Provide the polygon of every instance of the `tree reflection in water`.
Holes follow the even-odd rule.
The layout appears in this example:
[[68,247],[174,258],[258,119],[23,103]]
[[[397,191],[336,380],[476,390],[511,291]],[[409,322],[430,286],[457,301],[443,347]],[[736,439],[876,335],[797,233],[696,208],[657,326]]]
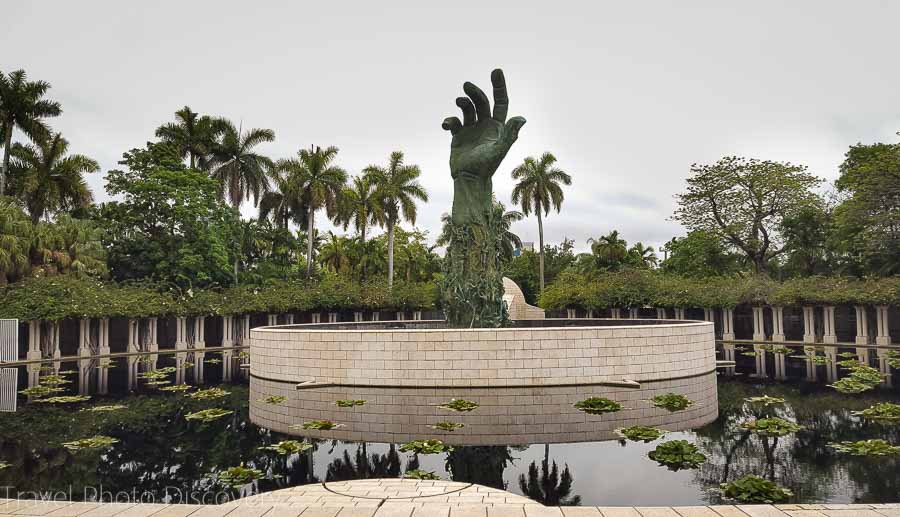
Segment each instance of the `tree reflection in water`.
[[356,449],[355,456],[351,459],[349,452],[345,449],[342,456],[333,459],[327,468],[325,481],[342,481],[356,479],[379,478],[394,478],[399,477],[401,470],[400,459],[394,444],[390,444],[388,454],[377,454],[367,455],[367,443],[358,443]]
[[581,498],[578,494],[570,497],[572,490],[573,478],[566,464],[560,476],[557,464],[554,460],[548,469],[548,462],[545,458],[541,463],[540,475],[535,461],[529,464],[528,475],[520,474],[519,479],[519,486],[523,494],[532,499],[548,506],[576,506],[580,504]]

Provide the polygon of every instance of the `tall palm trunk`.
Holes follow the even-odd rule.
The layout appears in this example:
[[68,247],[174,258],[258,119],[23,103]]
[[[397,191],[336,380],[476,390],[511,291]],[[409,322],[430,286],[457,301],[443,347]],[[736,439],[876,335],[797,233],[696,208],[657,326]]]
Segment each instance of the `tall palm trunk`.
[[394,263],[394,221],[388,221],[388,285],[390,289],[393,283]]
[[195,153],[192,151],[189,152],[190,158],[190,167],[192,170],[195,169]]
[[307,237],[308,241],[307,246],[307,278],[311,278],[313,260],[314,238],[314,218],[315,212],[314,205],[310,203],[308,211],[308,233]]
[[0,172],[0,196],[5,195],[5,187],[8,176],[10,156],[10,151],[13,128],[12,129],[12,124],[6,124],[4,147],[3,162],[2,172]]
[[538,204],[538,209],[536,210],[539,228],[539,257],[540,279],[539,286],[540,284],[540,292],[542,292],[544,288],[545,281],[544,276],[544,246],[543,233],[542,218],[540,204]]
[[360,258],[361,262],[361,279],[365,280],[367,271],[366,242],[366,226],[365,224],[360,227],[360,234],[361,246],[362,254]]

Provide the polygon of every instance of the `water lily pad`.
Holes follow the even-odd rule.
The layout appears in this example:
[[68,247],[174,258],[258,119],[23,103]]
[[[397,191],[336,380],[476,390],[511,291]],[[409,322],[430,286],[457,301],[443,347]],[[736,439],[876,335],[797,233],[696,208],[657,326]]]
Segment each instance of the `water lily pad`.
[[653,406],[657,407],[664,408],[671,412],[680,411],[685,409],[693,405],[693,401],[692,401],[684,395],[672,393],[667,393],[652,397],[651,402]]
[[856,456],[881,456],[896,455],[900,454],[900,447],[891,444],[881,439],[872,439],[868,440],[835,442],[827,444],[838,452],[847,453]]
[[751,431],[754,433],[762,436],[775,437],[785,436],[803,429],[804,427],[795,423],[783,419],[778,417],[773,417],[769,418],[765,418],[742,423],[740,427]]
[[188,420],[197,420],[204,423],[208,423],[233,413],[233,411],[227,410],[220,408],[212,408],[208,409],[189,413],[184,416]]
[[59,393],[65,391],[63,388],[54,388],[46,386],[41,385],[37,385],[18,391],[22,394],[28,397],[37,398],[44,397],[53,393]]
[[345,400],[337,400],[335,403],[338,407],[347,408],[364,405],[367,402],[364,400],[355,400],[347,399]]
[[268,396],[261,400],[263,402],[267,404],[276,405],[283,403],[287,400],[287,396],[275,395],[271,395],[273,396]]
[[124,405],[100,405],[81,409],[81,411],[90,412],[107,412],[116,411],[120,410],[127,409],[128,406]]
[[624,407],[619,403],[603,397],[590,397],[590,398],[577,402],[573,406],[580,411],[590,414],[600,414],[620,411]]
[[660,438],[666,434],[666,431],[653,427],[636,425],[634,426],[616,429],[615,433],[622,438],[631,441],[648,443]]
[[193,386],[186,384],[175,384],[177,385],[168,386],[161,388],[160,387],[160,391],[173,392],[182,392],[187,391],[193,388]]
[[400,446],[399,451],[402,452],[412,452],[425,455],[432,454],[438,454],[452,451],[453,447],[446,444],[440,440],[436,439],[430,439],[428,440],[417,440],[406,443]]
[[403,478],[407,479],[430,480],[441,480],[442,478],[433,471],[425,471],[418,469],[412,469],[414,470],[409,470],[404,473]]
[[461,412],[469,412],[479,407],[477,403],[463,399],[452,399],[448,402],[438,406],[440,407],[454,411]]
[[771,504],[781,502],[793,496],[792,491],[786,488],[780,486],[773,482],[754,475],[747,475],[735,481],[721,484],[721,488],[724,496],[731,499],[746,503],[752,503]]
[[268,450],[273,451],[281,455],[300,453],[312,448],[312,444],[305,441],[291,440],[284,440],[272,445],[260,447],[261,450]]
[[664,466],[668,467],[670,470],[691,469],[699,467],[699,465],[705,462],[707,458],[704,454],[700,452],[697,446],[685,440],[672,440],[659,445],[652,451],[648,453],[649,458]]
[[239,466],[235,467],[231,467],[223,471],[218,474],[218,480],[222,483],[232,488],[239,488],[262,477],[264,473],[260,470],[246,467],[243,463]]
[[226,391],[221,388],[215,387],[197,391],[186,396],[196,400],[209,400],[221,398],[230,395],[230,392]]
[[884,423],[900,423],[900,404],[888,403],[879,403],[861,411],[853,412],[853,415],[860,416],[866,419],[872,420]]
[[452,432],[458,429],[465,427],[465,424],[456,422],[442,421],[430,426],[432,429],[444,431]]
[[114,444],[119,442],[119,440],[108,436],[100,435],[95,435],[95,436],[62,443],[65,448],[74,451],[79,451],[89,449],[94,449],[110,447]]
[[33,401],[35,403],[62,404],[66,404],[83,402],[91,399],[91,396],[81,395],[72,395],[68,396],[59,396],[43,398],[40,398]]
[[767,407],[772,405],[781,404],[785,403],[785,399],[780,397],[773,397],[766,395],[762,395],[764,396],[750,397],[743,400],[748,403],[756,405],[761,405]]
[[315,420],[311,421],[302,423],[304,424],[294,425],[289,427],[296,428],[301,428],[307,430],[331,430],[343,427],[343,424],[339,424],[329,420]]

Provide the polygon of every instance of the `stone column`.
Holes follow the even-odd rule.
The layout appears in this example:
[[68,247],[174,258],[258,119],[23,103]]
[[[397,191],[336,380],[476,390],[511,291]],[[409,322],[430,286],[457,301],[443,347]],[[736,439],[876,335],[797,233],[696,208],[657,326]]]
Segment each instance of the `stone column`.
[[614,319],[621,319],[621,309],[619,308],[611,308],[611,318]]
[[639,308],[632,307],[630,308],[629,309],[629,319],[639,319]]
[[[570,308],[566,308],[567,314],[567,319],[575,319],[576,317],[576,309]],[[398,315],[402,315],[399,312]],[[401,319],[403,318],[399,318],[397,319]]]
[[181,316],[176,318],[176,334],[175,347],[176,351],[175,358],[175,384],[183,384],[185,381],[184,365],[186,353],[181,351],[187,351],[187,322],[185,317]]
[[753,319],[753,334],[752,339],[755,341],[765,341],[766,339],[764,324],[764,308],[759,306],[752,307]]
[[837,337],[835,331],[835,306],[823,306],[823,324],[824,328],[823,337],[823,343],[829,344],[833,344],[837,343]]
[[664,308],[657,308],[656,311],[656,315],[657,319],[666,319],[666,309]]
[[405,320],[405,315],[404,311],[397,311],[396,314],[396,319],[397,321],[401,321]]
[[[109,337],[109,318],[100,318],[99,340],[98,355],[102,356],[110,354]],[[98,379],[98,393],[105,396],[108,392],[108,377],[109,371],[108,367],[111,363],[111,359],[102,357],[99,361],[100,365]]]
[[766,345],[758,343],[753,343],[753,349],[756,354],[755,359],[755,372],[751,377],[766,378],[767,376],[767,354],[763,347]]
[[[786,340],[783,322],[784,322],[783,307],[779,306],[771,306],[773,325],[773,330],[772,341],[783,342]],[[783,355],[782,353],[777,355]]]
[[294,315],[293,313],[289,313],[285,315],[285,324],[289,325],[293,325],[294,323]]
[[[29,331],[28,350],[26,354],[26,360],[32,361],[42,359],[42,355],[40,347],[41,337],[41,321],[29,321]],[[33,387],[39,384],[40,380],[40,373],[41,363],[29,364],[27,368],[28,374],[28,387]]]
[[585,318],[589,319],[593,319],[594,317],[594,310],[592,309],[587,309],[586,313]]
[[889,331],[888,310],[888,306],[881,305],[883,306],[876,306],[876,322],[877,332],[875,342],[878,345],[891,345],[891,337]]
[[776,353],[772,355],[774,355],[775,380],[786,380],[786,363],[785,354]]
[[222,316],[222,347],[226,349],[221,352],[222,360],[222,377],[223,381],[230,381],[232,374],[232,351],[230,349],[234,343],[234,332],[233,325],[235,316]]
[[372,317],[371,321],[379,321],[380,319],[380,313],[377,311],[373,311],[372,313]]
[[824,350],[825,356],[827,358],[826,369],[827,381],[831,383],[836,381],[838,376],[837,371],[838,366],[837,365],[838,360],[837,353],[837,347],[826,346]]
[[893,387],[891,368],[888,362],[890,358],[888,354],[889,350],[887,349],[877,349],[877,355],[879,366],[879,370],[883,377],[882,383],[889,387]]
[[315,312],[311,314],[311,322],[315,324],[320,323],[321,321],[321,314],[317,312]]
[[194,352],[193,357],[194,367],[194,382],[201,385],[204,381],[205,365],[205,316],[197,316],[194,321]]
[[865,345],[869,344],[869,329],[866,306],[860,305],[855,306],[856,326],[856,330],[855,343],[859,345]]
[[815,318],[815,314],[814,307],[810,306],[802,306],[803,314],[803,326],[804,330],[803,343],[816,343]]
[[267,315],[267,325],[269,326],[273,326],[278,325],[278,318],[277,314],[271,314],[271,313]]
[[151,318],[148,318],[148,339],[147,348],[150,353],[150,357],[149,370],[157,370],[158,355],[157,353],[159,348],[158,339],[158,320],[155,316]]
[[355,311],[357,312],[354,312],[354,322],[362,322],[363,320],[363,312],[359,311]]
[[713,322],[714,324],[715,320],[715,309],[709,308],[704,308],[704,321]]
[[[127,348],[126,349],[128,353],[136,353],[140,351],[139,342],[139,320],[130,317],[127,322],[128,328]],[[127,385],[129,390],[133,390],[137,388],[138,381],[139,365],[140,356],[135,355],[130,355],[126,357],[127,371]]]
[[733,308],[722,308],[723,320],[723,340],[727,341],[735,339],[734,328],[734,317]]
[[675,317],[676,320],[685,320],[686,318],[686,309],[682,307],[674,309]]
[[[337,323],[338,321],[338,313],[334,312],[330,312],[328,315],[329,319],[329,323]],[[398,313],[398,315],[402,316],[402,313]],[[399,318],[402,319],[402,318],[403,317]]]
[[79,381],[78,383],[79,395],[89,395],[90,380],[91,360],[89,357],[91,353],[90,346],[91,320],[88,318],[79,319],[79,345],[77,353],[79,357],[78,364],[78,369]]

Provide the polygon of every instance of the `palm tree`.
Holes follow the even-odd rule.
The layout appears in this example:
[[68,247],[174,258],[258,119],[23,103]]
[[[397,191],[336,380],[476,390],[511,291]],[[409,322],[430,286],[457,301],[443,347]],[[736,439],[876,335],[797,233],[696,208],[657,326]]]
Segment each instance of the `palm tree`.
[[[341,168],[332,164],[339,150],[334,145],[324,149],[313,145],[309,150],[300,150],[297,159],[283,159],[276,162],[275,169],[287,176],[286,181],[292,184],[291,191],[294,196],[300,196],[294,203],[304,202],[307,208],[307,235],[315,235],[315,212],[324,207],[329,218],[333,218],[337,215],[338,201],[343,191],[347,178],[346,172]],[[307,239],[307,277],[311,277],[314,258],[313,239]]]
[[89,207],[92,201],[92,194],[84,179],[83,174],[97,172],[100,168],[97,162],[85,156],[78,154],[66,156],[70,143],[57,132],[46,140],[40,141],[37,146],[30,145],[14,144],[11,154],[15,160],[12,165],[10,178],[15,189],[25,205],[34,224],[44,217],[59,212]]
[[245,133],[240,128],[236,128],[229,120],[217,119],[213,122],[221,135],[219,141],[212,147],[209,167],[211,171],[211,176],[219,182],[221,194],[237,211],[244,200],[252,198],[256,206],[261,194],[269,190],[268,175],[274,164],[271,159],[253,151],[253,148],[262,143],[274,141],[275,135],[273,130],[254,128]]
[[655,253],[655,249],[651,246],[645,246],[640,242],[636,242],[628,251],[630,261],[634,266],[644,268],[654,268],[658,263],[658,258]]
[[388,284],[390,288],[393,284],[394,260],[394,233],[396,225],[402,218],[414,225],[417,214],[416,199],[427,202],[428,198],[426,191],[416,179],[422,174],[417,165],[404,165],[403,161],[404,157],[403,152],[396,151],[391,154],[387,168],[371,165],[362,172],[376,185],[374,195],[379,212],[384,223],[387,227],[388,245]]
[[300,185],[293,181],[291,177],[276,170],[272,170],[271,177],[274,183],[274,188],[262,195],[259,204],[259,220],[269,220],[279,228],[287,228],[291,222],[299,226],[304,226],[306,222],[306,215],[308,208],[304,202]]
[[538,220],[539,238],[540,290],[544,289],[544,248],[542,215],[548,215],[552,206],[559,213],[564,197],[561,185],[571,185],[571,178],[569,174],[554,166],[557,160],[553,154],[546,152],[538,159],[531,157],[526,158],[523,163],[512,170],[512,178],[518,181],[513,190],[512,195],[513,203],[520,204],[523,214],[527,217],[533,210],[536,214]]
[[220,132],[221,127],[216,120],[208,116],[201,116],[187,106],[175,112],[176,122],[167,123],[157,128],[155,135],[163,141],[175,145],[181,157],[189,157],[190,168],[195,169],[199,163],[200,167],[205,167],[207,157],[215,144]]
[[[370,178],[366,176],[354,177],[351,185],[344,189],[339,210],[339,220],[345,231],[351,223],[359,234],[360,244],[361,249],[366,249],[367,228],[371,224],[383,224],[383,218],[374,196],[375,187]],[[360,264],[362,268],[361,273],[362,278],[366,276],[366,261],[361,259]]]
[[30,264],[29,257],[30,243],[32,239],[32,224],[26,215],[11,201],[0,198],[0,286],[5,285],[9,282],[17,280],[26,274]]
[[0,174],[0,196],[5,195],[5,185],[9,170],[9,164],[13,132],[15,128],[19,128],[31,139],[35,141],[42,140],[51,132],[41,118],[57,116],[62,112],[59,102],[42,99],[51,85],[44,81],[28,82],[25,70],[17,70],[6,76],[0,71],[0,136],[4,145],[3,165]]
[[75,219],[64,213],[53,225],[42,223],[35,226],[34,251],[36,267],[41,268],[45,274],[66,274],[80,277],[91,276],[99,277],[107,274],[104,249],[101,242],[101,231],[92,221]]
[[350,242],[346,237],[337,235],[329,231],[327,240],[321,248],[319,260],[324,266],[338,274],[348,274],[351,269],[351,259]]
[[596,258],[599,268],[613,270],[619,269],[626,260],[628,256],[627,242],[619,237],[619,233],[616,229],[609,233],[596,239],[591,238],[586,241],[591,247],[592,253]]
[[527,497],[548,506],[579,506],[582,497],[575,495],[570,497],[572,489],[573,479],[567,464],[560,475],[556,461],[552,462],[552,466],[548,466],[548,461],[545,457],[541,464],[540,476],[535,462],[531,462],[528,471],[528,476],[520,473],[519,482],[520,489]]

